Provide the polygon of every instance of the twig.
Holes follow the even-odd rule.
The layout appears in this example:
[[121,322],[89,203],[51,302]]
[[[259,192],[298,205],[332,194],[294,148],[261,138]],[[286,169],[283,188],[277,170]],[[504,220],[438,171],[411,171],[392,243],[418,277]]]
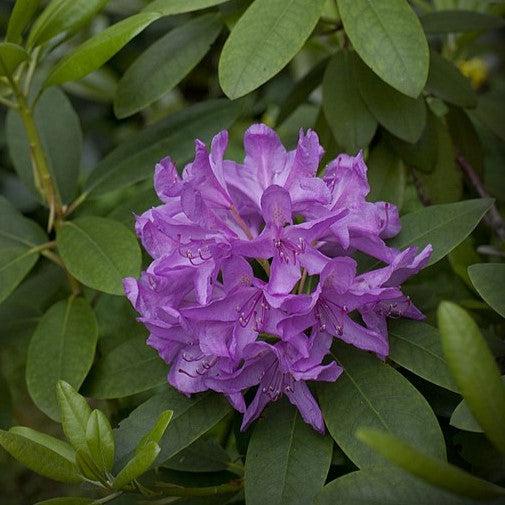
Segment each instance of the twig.
[[[485,188],[479,176],[468,161],[459,153],[457,160],[460,167],[470,183],[476,190],[480,197],[485,198],[490,198],[490,195]],[[505,223],[495,204],[493,204],[484,218],[486,223],[490,226],[501,241],[505,241]]]

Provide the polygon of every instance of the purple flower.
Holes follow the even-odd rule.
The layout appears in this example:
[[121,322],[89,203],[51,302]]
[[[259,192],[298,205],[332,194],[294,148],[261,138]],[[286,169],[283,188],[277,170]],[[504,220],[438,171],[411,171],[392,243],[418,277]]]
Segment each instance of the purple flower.
[[[264,125],[252,125],[244,135],[245,158],[242,165],[225,159],[227,131],[215,136],[209,149],[197,140],[195,159],[183,169],[181,177],[170,158],[164,158],[155,168],[154,185],[162,204],[137,217],[136,232],[153,261],[139,279],[124,279],[125,292],[150,333],[148,342],[170,366],[168,382],[186,395],[211,390],[225,394],[233,407],[244,414],[242,430],[257,418],[268,403],[284,395],[299,409],[304,420],[320,432],[324,432],[323,416],[308,384],[313,381],[335,381],[343,370],[329,352],[334,338],[384,358],[389,354],[387,319],[393,317],[424,318],[401,289],[401,284],[425,266],[431,253],[430,245],[419,253],[414,246],[400,252],[384,242],[399,232],[400,224],[397,207],[385,202],[366,202],[369,189],[362,153],[354,157],[341,154],[326,167],[322,179],[316,176],[323,151],[314,131],[300,132],[297,148],[287,152],[274,131]],[[351,257],[356,250],[383,261],[382,267],[358,275],[356,261]],[[243,394],[252,389],[252,401],[247,406]]]

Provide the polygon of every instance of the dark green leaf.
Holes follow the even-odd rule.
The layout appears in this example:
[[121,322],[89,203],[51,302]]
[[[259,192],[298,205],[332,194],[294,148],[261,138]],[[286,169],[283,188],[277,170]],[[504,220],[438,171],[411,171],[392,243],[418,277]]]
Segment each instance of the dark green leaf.
[[57,452],[38,442],[16,433],[0,431],[0,445],[16,459],[30,469],[46,477],[57,481],[75,483],[80,482],[81,478],[77,473],[74,463]]
[[87,498],[83,497],[60,497],[58,498],[54,498],[35,503],[35,505],[90,505],[94,503],[94,499]]
[[428,33],[446,33],[469,32],[481,30],[487,30],[499,28],[503,25],[503,20],[498,17],[489,14],[473,11],[459,10],[441,10],[432,12],[422,15],[420,19],[423,29]]
[[144,9],[145,11],[158,12],[165,16],[184,13],[203,9],[226,2],[227,0],[152,0]]
[[115,478],[113,485],[115,489],[121,489],[148,470],[154,462],[160,451],[160,447],[154,442],[149,442],[132,458],[118,474]]
[[356,77],[361,95],[368,108],[380,124],[397,137],[411,143],[417,142],[421,136],[426,123],[426,108],[423,97],[414,99],[399,92],[387,84],[371,71],[359,58],[355,58],[353,63]]
[[502,140],[505,141],[505,123],[503,120],[502,111],[505,104],[505,94],[500,92],[487,92],[489,93],[479,95],[478,105],[474,112],[475,115],[480,122],[489,129]]
[[139,453],[146,445],[152,442],[159,443],[165,432],[173,416],[173,410],[166,410],[161,413],[158,417],[154,425],[143,437],[139,442],[135,450],[135,453]]
[[426,85],[426,91],[450,103],[463,107],[475,107],[477,104],[477,97],[471,86],[469,79],[464,76],[454,64],[440,55],[436,52],[432,50],[430,58],[430,66],[428,78]]
[[133,452],[138,443],[152,426],[153,420],[166,410],[174,411],[173,417],[163,437],[159,443],[162,450],[158,461],[162,462],[173,456],[192,443],[220,421],[231,409],[230,405],[221,395],[211,394],[201,394],[188,398],[180,394],[174,389],[167,385],[166,390],[154,396],[136,409],[125,419],[121,422],[116,433],[117,451],[117,457],[120,461]]
[[429,381],[452,391],[458,392],[451,376],[441,348],[440,334],[436,328],[426,323],[401,319],[397,321],[391,321],[389,325],[390,353],[389,358],[393,361],[419,376]]
[[108,219],[96,217],[83,217],[73,221],[66,221],[59,229],[57,235],[57,246],[63,260],[70,273],[85,285],[107,293],[119,295],[123,294],[122,282],[123,278],[132,276],[136,277],[140,274],[141,253],[135,236],[131,231],[121,224]]
[[65,32],[68,35],[76,31],[89,22],[105,5],[110,0],[52,0],[46,8],[34,23],[28,38],[28,46],[33,47],[43,44],[58,35]]
[[60,419],[56,393],[56,386],[59,380],[63,380],[78,389],[86,376],[93,362],[97,338],[97,329],[95,316],[89,304],[83,298],[71,298],[57,303],[50,308],[40,321],[31,340],[28,350],[26,370],[26,380],[29,393],[36,405],[51,418],[56,420]]
[[69,54],[56,65],[49,74],[44,84],[46,87],[80,79],[102,66],[106,62],[128,43],[132,39],[150,24],[160,17],[160,14],[145,12],[127,18],[111,26],[85,42]]
[[339,52],[332,59],[328,65],[323,79],[323,109],[327,121],[337,142],[348,152],[354,154],[361,148],[367,147],[377,129],[377,122],[368,109],[357,89],[353,61],[358,58],[353,54],[346,52]]
[[11,76],[21,62],[28,60],[29,56],[25,49],[11,42],[0,42],[0,76]]
[[443,436],[435,416],[427,402],[413,386],[397,371],[374,356],[362,352],[339,343],[335,350],[334,355],[344,368],[344,373],[335,383],[325,384],[320,387],[320,400],[326,424],[330,433],[340,447],[353,462],[360,468],[380,466],[384,464],[383,460],[355,438],[354,434],[357,427],[376,427],[407,439],[417,447],[421,447],[433,456],[445,459],[445,446]]
[[505,489],[496,485],[473,476],[457,467],[435,458],[413,447],[399,438],[377,430],[360,429],[356,435],[359,439],[380,453],[383,457],[407,471],[431,484],[448,490],[457,494],[475,499],[490,499],[505,496]]
[[155,164],[168,153],[175,162],[180,164],[189,161],[193,153],[194,147],[194,139],[198,138],[205,142],[221,129],[229,127],[237,118],[242,110],[243,103],[239,101],[233,102],[225,100],[212,100],[195,105],[172,115],[168,118],[143,130],[118,147],[99,163],[91,174],[85,186],[86,192],[98,195],[124,187],[140,181],[152,176]]
[[89,417],[86,429],[86,439],[89,452],[94,462],[100,470],[110,471],[114,463],[115,445],[112,429],[108,419],[101,411],[95,409]]
[[480,433],[484,432],[471,413],[465,401],[463,399],[453,412],[450,419],[450,424],[458,429],[473,432]]
[[91,410],[85,399],[79,394],[75,390],[70,384],[60,380],[57,385],[56,390],[57,398],[60,409],[62,428],[65,435],[75,449],[87,451],[87,444],[86,433],[88,421],[91,414]]
[[300,50],[316,25],[324,5],[324,0],[255,0],[241,17],[234,27],[223,48],[219,63],[219,80],[225,94],[232,99],[245,95],[263,84],[279,72]]
[[343,22],[346,33],[356,51],[367,65],[383,80],[399,91],[414,98],[418,96],[424,87],[428,75],[429,59],[428,45],[418,18],[405,0],[338,0],[339,12]]
[[154,350],[147,346],[143,337],[130,339],[115,348],[99,360],[93,369],[86,387],[86,391],[91,397],[99,399],[119,398],[145,391],[164,382],[168,371],[166,365]]
[[[35,107],[34,116],[43,144],[52,177],[64,203],[70,202],[74,197],[77,189],[83,141],[80,121],[68,98],[60,89],[55,88],[46,91],[42,94]],[[6,123],[6,131],[10,157],[20,178],[33,193],[37,194],[33,179],[33,170],[30,146],[20,115],[14,110],[9,110]]]
[[0,249],[0,302],[4,301],[16,288],[30,271],[37,261],[39,254],[32,249],[18,246],[5,248]]
[[205,55],[221,31],[222,25],[217,14],[208,14],[191,20],[187,23],[174,29],[156,42],[140,55],[138,59],[130,66],[119,83],[114,101],[114,109],[117,117],[122,118],[129,116],[145,108],[171,90],[196,66]]
[[391,241],[391,245],[400,249],[413,245],[424,248],[428,243],[433,245],[433,253],[430,260],[430,264],[434,264],[445,256],[464,240],[473,230],[493,203],[493,199],[474,199],[448,204],[431,206],[406,215],[401,218],[402,228],[400,234]]
[[473,264],[467,269],[472,283],[483,299],[497,312],[503,317],[505,317],[505,264],[502,263]]
[[323,437],[303,421],[296,408],[283,401],[273,405],[266,410],[265,417],[255,425],[248,448],[245,469],[245,494],[247,503],[251,505],[303,505],[311,503],[324,484],[330,465],[332,454],[332,442],[330,437]]
[[41,0],[17,0],[12,10],[7,27],[6,37],[6,41],[9,42],[19,43],[21,40],[23,32],[35,13]]
[[452,302],[441,302],[437,314],[439,327],[442,338],[442,345],[446,359],[455,381],[468,405],[471,412],[489,439],[500,451],[505,453],[505,398],[505,387],[501,380],[498,367],[490,350],[477,325],[467,312]]

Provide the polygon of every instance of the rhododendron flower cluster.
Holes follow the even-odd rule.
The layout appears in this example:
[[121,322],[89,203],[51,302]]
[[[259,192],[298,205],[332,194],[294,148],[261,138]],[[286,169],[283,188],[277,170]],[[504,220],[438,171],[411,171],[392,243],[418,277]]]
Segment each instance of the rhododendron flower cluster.
[[[139,280],[128,278],[123,282],[128,297],[150,333],[148,342],[170,366],[168,383],[187,395],[208,390],[223,393],[237,410],[244,413],[242,428],[247,428],[269,402],[285,395],[299,410],[304,420],[320,432],[324,432],[322,413],[306,382],[336,380],[343,370],[329,352],[334,338],[384,358],[388,355],[387,317],[424,318],[400,288],[400,284],[427,264],[432,247],[419,251],[413,246],[402,251],[389,247],[384,241],[400,232],[398,209],[387,202],[368,203],[367,169],[361,153],[354,157],[342,154],[326,166],[322,177],[316,177],[323,152],[315,131],[300,132],[297,148],[287,152],[275,132],[263,124],[255,124],[244,135],[245,158],[242,164],[224,158],[229,136],[225,130],[214,137],[209,151],[203,142],[197,141],[195,159],[184,168],[181,177],[170,157],[157,164],[153,183],[162,204],[137,217],[136,231],[153,261]],[[358,251],[376,259],[382,267],[359,274],[353,254]]]

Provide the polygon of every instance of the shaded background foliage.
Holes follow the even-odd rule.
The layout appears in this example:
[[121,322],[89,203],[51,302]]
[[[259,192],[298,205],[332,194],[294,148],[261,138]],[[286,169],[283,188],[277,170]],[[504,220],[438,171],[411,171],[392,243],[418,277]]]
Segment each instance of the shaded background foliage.
[[[124,465],[158,416],[168,409],[175,412],[159,445],[155,468],[139,478],[147,488],[155,481],[181,486],[190,496],[218,491],[219,495],[178,497],[176,503],[319,504],[464,504],[500,496],[505,479],[505,390],[499,379],[505,364],[505,306],[504,225],[500,212],[505,201],[504,146],[503,2],[470,0],[336,0],[155,0],[65,1],[39,1],[0,2],[0,23],[10,45],[0,44],[0,97],[3,104],[0,150],[0,428],[22,425],[62,437],[55,385],[63,378],[107,415],[115,429],[116,465]],[[132,232],[133,216],[156,203],[151,181],[154,163],[168,153],[182,166],[192,157],[194,137],[206,141],[221,128],[231,129],[230,158],[242,158],[241,136],[249,123],[260,120],[277,128],[286,145],[294,145],[300,127],[316,129],[330,159],[340,152],[366,152],[372,199],[391,201],[401,209],[403,230],[394,245],[434,243],[433,264],[405,286],[407,292],[428,316],[427,322],[395,321],[390,325],[391,355],[385,364],[340,344],[333,351],[347,371],[339,381],[317,390],[329,432],[323,438],[313,432],[284,400],[271,406],[254,428],[241,435],[236,416],[223,398],[207,394],[187,399],[165,385],[166,366],[144,342],[146,333],[121,293],[120,278],[140,273],[141,253]],[[32,503],[55,496],[101,496],[89,487],[54,483],[27,470],[3,451],[0,455],[2,504]],[[29,142],[34,140],[20,109],[8,108],[19,101],[7,76],[22,84],[31,81],[25,105],[32,118],[53,184],[34,178]],[[138,503],[138,494],[119,496],[113,503]]]

